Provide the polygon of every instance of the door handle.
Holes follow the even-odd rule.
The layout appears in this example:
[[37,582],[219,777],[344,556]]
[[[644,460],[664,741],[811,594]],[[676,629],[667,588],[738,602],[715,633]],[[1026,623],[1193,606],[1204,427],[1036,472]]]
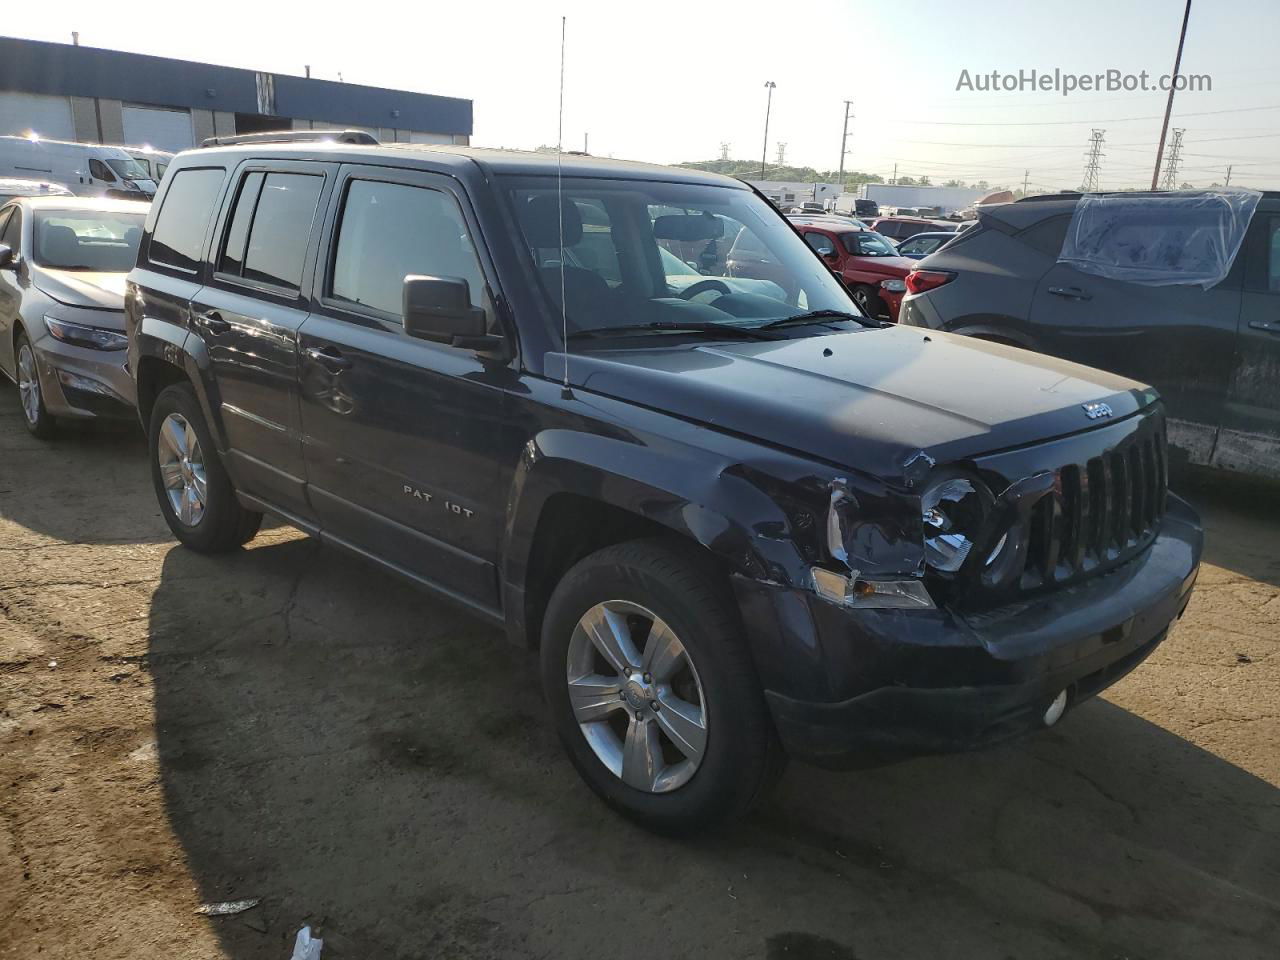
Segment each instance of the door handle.
[[1249,328],[1276,334],[1280,334],[1280,323],[1276,323],[1264,321],[1249,321]]
[[211,311],[206,313],[197,315],[197,319],[210,334],[219,335],[229,332],[231,327],[230,323],[223,318],[219,312],[215,311]]
[[352,366],[352,362],[331,346],[321,347],[309,347],[304,352],[304,356],[320,365],[330,372],[337,373],[347,370]]
[[1091,294],[1078,287],[1048,287],[1048,293],[1068,299],[1083,301],[1091,299]]

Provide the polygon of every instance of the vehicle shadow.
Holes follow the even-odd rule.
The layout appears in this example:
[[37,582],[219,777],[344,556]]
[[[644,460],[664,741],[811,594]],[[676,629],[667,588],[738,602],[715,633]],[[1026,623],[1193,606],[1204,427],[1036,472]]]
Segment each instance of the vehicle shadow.
[[793,766],[775,796],[745,823],[683,842],[653,837],[611,814],[578,780],[544,721],[533,655],[507,645],[497,631],[312,540],[292,538],[213,558],[176,548],[168,553],[150,611],[148,668],[153,678],[160,769],[168,816],[202,901],[263,897],[255,911],[210,921],[230,960],[279,960],[304,921],[322,932],[325,958],[687,956],[789,958],[972,957],[1268,957],[1280,939],[1280,790],[1107,701],[1086,703],[1059,727],[1020,745],[846,774]]
[[1280,557],[1274,552],[1274,544],[1280,541],[1280,482],[1203,468],[1185,467],[1170,476],[1170,488],[1193,504],[1202,515],[1206,534],[1205,561],[1275,586],[1280,586]]
[[[147,460],[145,437],[137,423],[122,421],[91,422],[69,420],[59,421],[57,434],[47,442],[30,436],[23,423],[16,390],[7,380],[0,382],[0,516],[41,536],[72,543],[113,544],[164,543],[173,539],[157,504]],[[264,529],[278,524],[269,517]]]

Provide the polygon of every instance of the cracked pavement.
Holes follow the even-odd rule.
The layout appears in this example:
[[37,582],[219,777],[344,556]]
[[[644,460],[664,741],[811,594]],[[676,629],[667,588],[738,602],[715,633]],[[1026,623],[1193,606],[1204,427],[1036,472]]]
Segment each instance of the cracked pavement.
[[[905,958],[1276,958],[1280,935],[1280,519],[1275,490],[1209,477],[1187,487],[1208,523],[1208,559],[1186,617],[1148,663],[1048,733],[994,750],[837,775],[793,764],[773,799],[742,825],[689,843],[656,839],[613,816],[578,781],[543,718],[533,659],[475,620],[286,528],[267,529],[242,554],[202,558],[173,545],[152,497],[141,440],[130,431],[72,430],[48,446],[24,433],[13,388],[0,389],[0,957],[280,959],[304,921],[321,928],[325,958],[693,956],[806,960]],[[195,915],[199,903],[251,897],[263,905],[236,917]]]

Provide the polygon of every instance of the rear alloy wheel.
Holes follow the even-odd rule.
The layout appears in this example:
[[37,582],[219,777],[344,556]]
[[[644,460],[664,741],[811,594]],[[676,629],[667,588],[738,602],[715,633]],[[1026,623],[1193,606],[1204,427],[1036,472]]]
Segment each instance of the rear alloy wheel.
[[603,548],[570,568],[553,592],[543,621],[541,659],[543,685],[557,733],[580,776],[603,800],[625,815],[659,832],[682,833],[744,814],[776,782],[785,762],[741,629],[731,590],[723,577],[697,550],[675,542],[639,540]]
[[240,546],[252,539],[261,524],[263,514],[245,509],[237,500],[233,486],[221,463],[198,401],[191,386],[185,383],[171,385],[159,394],[152,410],[148,435],[154,485],[163,516],[177,539],[190,548],[203,553],[223,552]]
[[56,423],[45,407],[34,350],[24,332],[19,332],[16,341],[16,371],[20,400],[25,424],[30,433],[40,439],[50,439],[56,431]]
[[203,517],[207,495],[207,482],[203,451],[192,425],[180,414],[175,412],[167,415],[161,424],[159,432],[158,459],[160,471],[171,510],[186,525],[196,527]]

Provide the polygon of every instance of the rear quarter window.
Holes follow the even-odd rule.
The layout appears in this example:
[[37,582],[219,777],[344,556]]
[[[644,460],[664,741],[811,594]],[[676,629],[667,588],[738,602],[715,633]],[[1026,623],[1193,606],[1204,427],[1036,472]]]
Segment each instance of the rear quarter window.
[[210,220],[225,177],[225,169],[218,167],[179,170],[171,180],[153,229],[148,250],[148,260],[155,264],[192,272],[198,271]]
[[1071,221],[1071,214],[1049,218],[1025,229],[1016,235],[1019,240],[1036,250],[1056,260],[1061,253],[1066,234]]

